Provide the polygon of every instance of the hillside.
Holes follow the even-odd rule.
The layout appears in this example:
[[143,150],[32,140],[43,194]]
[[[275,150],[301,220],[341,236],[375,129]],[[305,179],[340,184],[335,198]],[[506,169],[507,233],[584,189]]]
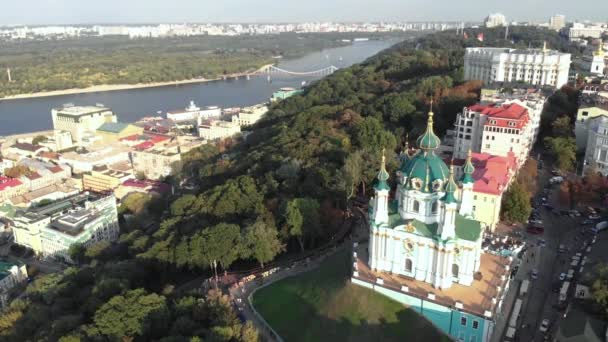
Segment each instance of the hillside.
[[[340,225],[349,198],[358,193],[368,193],[379,164],[380,151],[385,147],[389,153],[389,170],[395,170],[396,154],[408,135],[411,144],[423,129],[430,101],[434,101],[435,129],[441,137],[463,106],[476,102],[480,83],[462,81],[463,47],[481,43],[472,38],[463,39],[452,32],[441,32],[398,45],[358,65],[342,70],[310,86],[304,93],[273,106],[267,116],[244,141],[228,141],[218,146],[205,146],[189,154],[183,177],[199,185],[199,192],[174,199],[165,214],[158,202],[143,210],[140,203],[125,203],[121,210],[162,221],[158,230],[147,229],[136,220],[123,223],[120,240],[115,246],[104,243],[70,251],[81,264],[80,268],[71,268],[62,274],[41,277],[28,287],[28,300],[17,300],[0,319],[0,340],[79,341],[133,340],[196,341],[192,337],[216,341],[253,341],[250,330],[239,322],[226,301],[217,295],[203,296],[174,290],[181,284],[196,277],[209,277],[215,261],[219,272],[267,264],[279,256],[312,249],[330,240]],[[559,47],[561,41],[555,32],[528,28],[512,28],[514,43],[500,41],[501,30],[485,30],[487,45],[541,46],[544,39]],[[471,29],[469,38],[477,34]]]

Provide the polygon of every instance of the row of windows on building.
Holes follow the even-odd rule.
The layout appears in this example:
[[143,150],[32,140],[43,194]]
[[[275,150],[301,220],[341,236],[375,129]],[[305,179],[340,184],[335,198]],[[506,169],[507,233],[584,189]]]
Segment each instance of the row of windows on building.
[[[413,212],[420,213],[420,203],[418,200],[414,200],[413,205]],[[431,206],[431,211],[433,214],[437,213],[438,209],[438,203],[435,201],[434,201]]]
[[[451,273],[454,280],[457,280],[459,276],[459,267],[461,267],[457,264],[452,264],[452,266]],[[405,271],[409,273],[413,272],[413,263],[412,259],[408,258],[405,261]],[[462,325],[466,325],[466,323]]]
[[[485,127],[484,125],[484,131],[500,133],[513,134],[520,135],[521,131],[522,130],[516,129],[506,128],[491,126],[486,125]],[[493,123],[491,122],[492,124],[496,124],[495,120]]]

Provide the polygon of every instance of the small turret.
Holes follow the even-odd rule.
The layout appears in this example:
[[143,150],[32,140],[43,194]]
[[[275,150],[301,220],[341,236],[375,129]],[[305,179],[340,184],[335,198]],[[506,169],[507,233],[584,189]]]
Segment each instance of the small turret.
[[445,186],[445,194],[443,198],[444,203],[456,203],[458,202],[456,198],[456,193],[458,190],[458,186],[454,180],[454,169],[453,165],[450,165],[450,171],[448,181]]
[[468,151],[467,159],[463,168],[463,178],[462,180],[463,184],[466,183],[474,183],[473,174],[475,170],[475,169],[472,163],[472,153],[470,148]]
[[458,190],[458,186],[454,180],[454,172],[453,165],[451,165],[448,180],[445,186],[445,194],[442,200],[445,207],[443,211],[443,218],[442,218],[440,235],[441,239],[446,240],[450,239],[455,237],[455,227],[456,215],[458,211],[458,202],[456,198],[456,191]]
[[390,190],[390,188],[387,182],[389,178],[389,174],[386,170],[385,162],[386,162],[385,154],[385,150],[383,149],[382,153],[381,166],[380,170],[377,175],[377,179],[378,181],[375,186],[374,188],[377,190]]
[[388,200],[390,188],[387,182],[389,178],[389,174],[386,170],[385,162],[386,160],[383,148],[380,170],[377,175],[377,179],[378,181],[374,187],[375,191],[375,196],[372,200],[372,212],[371,221],[372,225],[377,226],[381,224],[388,224]]
[[472,161],[472,154],[469,148],[467,159],[463,168],[462,189],[461,201],[460,208],[460,215],[470,218],[474,217],[473,206],[474,197],[473,192],[474,185],[475,179],[474,181],[473,174],[475,170]]
[[426,152],[428,151],[432,151],[436,149],[441,145],[441,141],[438,137],[434,132],[433,127],[433,118],[434,114],[432,111],[432,101],[431,104],[431,108],[428,114],[427,127],[425,133],[418,138],[417,141],[419,148]]

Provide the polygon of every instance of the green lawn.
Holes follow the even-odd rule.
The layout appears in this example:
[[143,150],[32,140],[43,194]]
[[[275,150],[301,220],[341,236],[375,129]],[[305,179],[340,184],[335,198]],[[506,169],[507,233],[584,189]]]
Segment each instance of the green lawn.
[[351,284],[348,280],[350,265],[348,253],[344,250],[326,261],[322,266],[314,271],[278,282],[258,291],[253,298],[254,305],[259,312],[286,342],[301,341],[427,341],[449,341],[446,336],[437,330],[427,321],[401,304],[371,290]]

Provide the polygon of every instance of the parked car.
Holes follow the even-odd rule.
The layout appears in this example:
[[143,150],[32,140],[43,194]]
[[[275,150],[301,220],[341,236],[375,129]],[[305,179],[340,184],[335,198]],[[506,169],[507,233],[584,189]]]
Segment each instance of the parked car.
[[531,234],[537,235],[539,234],[543,234],[544,232],[544,227],[538,226],[528,226],[527,228],[527,232]]
[[560,281],[564,281],[566,278],[566,274],[564,273],[560,273],[559,278]]
[[593,215],[589,215],[588,218],[590,220],[599,220],[601,217],[600,216],[596,214],[591,214]]
[[585,225],[592,224],[596,222],[596,220],[586,219],[582,221],[582,224]]
[[547,246],[546,245],[546,240],[541,238],[540,238],[536,240],[538,241],[537,242],[538,246],[543,247]]

